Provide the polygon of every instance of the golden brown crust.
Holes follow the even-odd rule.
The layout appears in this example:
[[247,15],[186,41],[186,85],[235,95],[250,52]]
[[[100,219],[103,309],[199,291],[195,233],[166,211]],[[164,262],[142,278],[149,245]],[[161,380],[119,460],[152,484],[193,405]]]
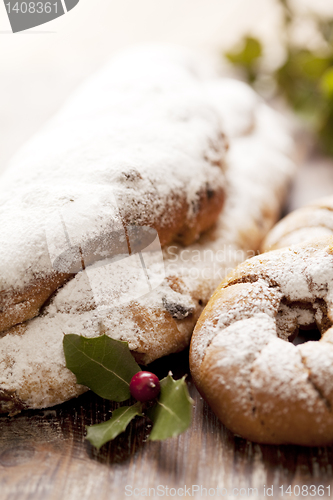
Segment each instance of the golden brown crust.
[[308,205],[294,211],[289,214],[273,227],[264,240],[262,244],[262,251],[264,252],[312,240],[320,239],[333,234],[333,197],[326,197],[315,201]]
[[36,279],[35,283],[27,285],[23,290],[18,291],[0,292],[0,333],[13,326],[33,318],[38,315],[41,307],[57,289],[65,283],[73,275],[61,273],[54,273],[53,276],[47,279]]
[[[44,278],[39,278],[21,290],[12,290],[0,292],[0,333],[13,326],[33,318],[39,314],[41,308],[54,292],[69,279],[73,277],[73,274],[65,273],[58,273],[53,271],[51,275]],[[197,207],[197,212],[190,225],[186,218],[186,214],[189,208],[184,200],[182,204],[182,209],[176,208],[167,220],[171,221],[169,226],[160,226],[160,221],[156,221],[152,228],[157,229],[161,244],[165,245],[174,241],[178,241],[187,245],[196,240],[202,232],[210,228],[216,221],[223,206],[224,198],[224,189],[220,188],[214,190],[210,188],[201,194],[199,200]],[[93,257],[89,260],[85,259],[85,266],[94,262]]]
[[[331,293],[333,289],[333,238],[328,238],[312,244],[295,246],[291,249],[283,249],[267,253],[249,260],[239,266],[220,286],[212,297],[197,323],[191,340],[190,365],[194,380],[200,392],[223,423],[235,433],[253,441],[270,444],[295,444],[311,446],[321,446],[333,442],[333,338]],[[311,341],[296,346],[288,341],[300,326],[309,326],[315,323],[324,332],[319,342]]]

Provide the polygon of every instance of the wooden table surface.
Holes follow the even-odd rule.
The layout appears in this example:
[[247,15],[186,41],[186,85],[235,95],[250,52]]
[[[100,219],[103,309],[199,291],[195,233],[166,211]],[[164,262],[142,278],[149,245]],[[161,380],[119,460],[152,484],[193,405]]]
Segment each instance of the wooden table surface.
[[[149,431],[146,420],[137,419],[129,426],[128,430],[111,443],[103,446],[98,453],[85,439],[85,426],[104,421],[116,406],[89,393],[85,394],[77,399],[45,411],[26,411],[14,417],[0,416],[0,500],[87,500],[91,498],[102,500],[132,498],[144,498],[146,488],[146,496],[154,498],[154,491],[148,488],[155,488],[155,497],[189,498],[195,492],[194,498],[268,498],[321,497],[312,494],[313,490],[304,488],[299,495],[298,486],[306,485],[325,486],[324,493],[321,498],[330,498],[328,486],[333,490],[333,447],[317,448],[307,448],[295,446],[271,446],[255,444],[234,436],[216,418],[188,378],[190,393],[195,402],[192,425],[188,431],[179,437],[162,442],[147,442]],[[333,192],[333,164],[324,160],[316,160],[302,167],[293,190],[290,203],[291,207],[305,203],[317,195],[325,195]],[[188,351],[154,362],[152,369],[160,376],[165,376],[170,368],[177,378],[188,372]],[[286,490],[290,484],[292,494],[281,495],[281,485]],[[186,485],[187,489],[177,491]]]
[[[236,498],[237,490],[254,488],[252,498],[264,498],[264,488],[273,487],[274,498],[280,494],[279,486],[312,485],[330,485],[332,480],[333,448],[306,448],[294,446],[271,446],[255,444],[233,436],[216,418],[189,380],[190,393],[195,402],[192,427],[180,437],[161,442],[146,441],[149,430],[145,421],[137,418],[126,432],[97,452],[84,438],[86,425],[103,421],[115,406],[111,403],[88,393],[75,400],[46,411],[27,411],[13,418],[2,416],[0,420],[0,468],[1,472],[0,495],[1,500],[46,500],[64,499],[69,500],[97,498],[101,500],[126,498],[126,485],[128,494],[138,487],[141,494],[143,489],[156,488],[162,485],[166,497],[167,489],[187,487],[219,488],[216,498],[228,492],[227,498]],[[188,371],[187,352],[165,358],[157,371],[162,376],[171,367],[177,377]],[[182,490],[176,498],[181,498]]]

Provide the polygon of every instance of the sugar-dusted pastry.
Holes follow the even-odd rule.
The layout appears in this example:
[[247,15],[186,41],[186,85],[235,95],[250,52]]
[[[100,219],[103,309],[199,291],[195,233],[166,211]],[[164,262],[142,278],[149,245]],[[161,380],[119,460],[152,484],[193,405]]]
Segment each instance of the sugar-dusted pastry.
[[[325,445],[333,441],[333,327],[333,237],[273,251],[254,257],[239,265],[219,286],[203,312],[195,328],[191,343],[190,363],[192,375],[200,392],[223,423],[236,434],[256,442],[272,444]],[[289,341],[295,337],[299,327],[309,327],[315,324],[322,333],[321,341],[310,341],[297,345]]]
[[[100,260],[101,252],[111,257],[128,251],[126,240],[126,226],[145,225],[156,229],[162,245],[178,240],[188,244],[197,239],[200,233],[213,225],[223,205],[225,188],[224,161],[227,148],[220,121],[220,117],[203,88],[204,80],[200,73],[200,65],[188,57],[166,50],[136,50],[117,59],[85,84],[50,122],[22,149],[2,176],[0,198],[0,223],[1,229],[0,252],[0,331],[37,315],[41,307],[53,292],[71,278],[80,266],[80,251],[87,265]],[[74,255],[68,255],[62,266],[54,266],[50,254],[50,238],[56,244],[64,238],[59,218],[65,223]]]
[[333,234],[333,196],[328,196],[316,200],[307,205],[292,212],[285,217],[278,223],[273,228],[267,235],[262,244],[262,250],[266,251],[285,247],[302,242],[325,237]]
[[[40,243],[34,255],[28,232],[24,233],[27,256],[16,240],[13,259],[7,258],[7,265],[16,270],[16,284],[23,287],[40,276],[40,290],[45,293],[21,323],[6,330],[0,340],[0,410],[14,412],[24,408],[38,408],[51,406],[76,396],[87,389],[76,384],[74,375],[66,369],[62,347],[63,334],[72,333],[93,337],[105,333],[113,338],[127,341],[136,359],[144,364],[188,346],[195,322],[214,289],[229,269],[257,251],[265,234],[278,217],[288,183],[295,169],[290,157],[293,146],[284,122],[245,84],[233,80],[220,78],[194,57],[182,51],[157,48],[136,50],[120,57],[84,88],[18,158],[8,171],[7,182],[20,184],[26,158],[30,157],[32,171],[42,172],[42,165],[50,165],[50,181],[35,176],[33,186],[39,185],[32,203],[40,225]],[[60,162],[55,139],[69,113],[71,120],[66,120],[67,134]],[[34,145],[46,136],[49,147],[40,161]],[[44,289],[42,280],[48,271],[59,280]],[[32,272],[29,261],[45,267],[45,274]],[[55,191],[58,197],[50,203],[52,211],[49,216],[46,192],[50,197]],[[3,294],[4,302],[19,296]],[[213,227],[193,243],[200,233],[211,226]],[[3,308],[4,318],[10,309],[8,303]],[[10,282],[10,271],[5,275]]]

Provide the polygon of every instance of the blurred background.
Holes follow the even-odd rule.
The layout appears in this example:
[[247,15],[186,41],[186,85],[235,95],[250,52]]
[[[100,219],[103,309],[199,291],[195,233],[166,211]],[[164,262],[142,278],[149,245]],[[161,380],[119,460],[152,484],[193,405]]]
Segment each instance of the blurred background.
[[306,175],[329,176],[323,184],[323,193],[333,187],[333,168],[327,168],[329,155],[333,155],[333,0],[327,0],[217,0],[112,0],[80,0],[79,4],[67,14],[49,23],[21,33],[12,34],[4,5],[0,3],[0,173],[21,144],[39,128],[59,107],[82,80],[102,65],[116,51],[139,42],[171,42],[214,53],[229,65],[227,70],[248,81],[267,99],[296,111],[303,128],[309,131],[312,156],[316,156],[317,168]]

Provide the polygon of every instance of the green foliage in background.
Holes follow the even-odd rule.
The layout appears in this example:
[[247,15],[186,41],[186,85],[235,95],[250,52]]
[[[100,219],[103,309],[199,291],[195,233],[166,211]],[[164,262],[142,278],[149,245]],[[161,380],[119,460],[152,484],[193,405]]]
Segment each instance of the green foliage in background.
[[262,55],[262,46],[260,42],[256,39],[252,37],[248,36],[243,39],[242,46],[240,50],[235,50],[225,54],[229,61],[236,65],[241,66],[245,72],[245,75],[248,82],[254,83],[258,75],[258,69],[257,64],[258,60]]
[[[297,19],[297,14],[292,10],[288,0],[280,0],[283,9],[284,19],[284,30],[282,43],[284,44],[286,56],[285,61],[270,76],[275,82],[278,95],[282,95],[296,112],[311,125],[318,137],[320,147],[324,152],[333,156],[333,19],[314,18],[318,30],[321,34],[323,39],[323,47],[319,50],[310,50],[305,47],[297,46],[293,41],[290,33],[293,24]],[[242,41],[242,45],[225,55],[230,62],[242,70],[247,81],[254,85],[265,75],[260,65],[263,49],[261,42],[255,38],[247,36]]]

